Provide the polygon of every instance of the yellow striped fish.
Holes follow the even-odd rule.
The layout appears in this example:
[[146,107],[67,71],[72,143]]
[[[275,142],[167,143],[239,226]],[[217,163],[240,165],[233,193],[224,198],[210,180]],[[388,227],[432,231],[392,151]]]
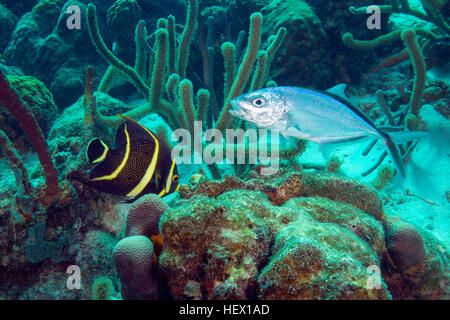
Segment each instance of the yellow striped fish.
[[96,165],[91,172],[87,185],[100,191],[112,194],[126,196],[131,203],[141,196],[153,192],[161,197],[179,190],[179,178],[175,161],[171,156],[170,147],[160,142],[152,132],[134,120],[124,116],[118,115],[126,120],[117,129],[114,149],[109,148],[103,141],[98,138],[93,139],[89,142],[86,153],[87,160],[91,163]]

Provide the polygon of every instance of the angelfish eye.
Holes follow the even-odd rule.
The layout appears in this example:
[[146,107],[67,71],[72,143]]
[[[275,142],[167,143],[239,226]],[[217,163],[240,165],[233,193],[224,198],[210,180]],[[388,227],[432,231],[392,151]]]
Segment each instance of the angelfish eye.
[[257,97],[253,99],[252,104],[257,107],[260,107],[264,105],[265,103],[265,99],[262,97]]
[[174,182],[177,182],[179,177],[178,175],[174,175],[172,178],[173,183]]

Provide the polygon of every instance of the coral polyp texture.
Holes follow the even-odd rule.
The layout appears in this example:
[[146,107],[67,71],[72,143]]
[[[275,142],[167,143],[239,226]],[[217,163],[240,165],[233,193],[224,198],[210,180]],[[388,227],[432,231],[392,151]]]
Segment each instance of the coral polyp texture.
[[450,298],[449,244],[450,180],[450,137],[449,1],[431,0],[374,1],[278,0],[1,0],[0,13],[0,300],[277,300],[445,300]]
[[160,197],[155,194],[150,194],[142,197],[132,204],[129,210],[127,217],[125,235],[126,236],[142,235],[150,238],[159,234],[159,222],[162,215],[169,207],[162,201]]
[[120,240],[114,248],[113,253],[115,265],[121,281],[121,294],[124,299],[156,299],[158,296],[158,289],[152,274],[153,252],[153,246],[151,240],[144,236],[131,236]]

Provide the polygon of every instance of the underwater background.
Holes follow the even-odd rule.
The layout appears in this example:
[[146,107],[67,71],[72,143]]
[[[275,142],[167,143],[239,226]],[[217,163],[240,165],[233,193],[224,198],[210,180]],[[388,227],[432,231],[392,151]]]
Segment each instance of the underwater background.
[[[449,2],[445,0],[375,1],[347,0],[0,0],[0,299],[252,299],[449,299],[450,191],[450,49]],[[424,137],[398,145],[406,171],[402,178],[380,140],[337,144],[325,151],[316,143],[297,139],[293,145],[282,140],[276,146],[279,153],[279,169],[272,175],[261,174],[267,164],[260,159],[255,163],[182,163],[165,156],[177,143],[169,138],[179,128],[195,136],[197,120],[205,130],[252,129],[252,125],[230,116],[231,99],[263,87],[294,86],[324,91],[340,83],[347,83],[346,96],[376,125],[386,131],[425,131]],[[233,151],[242,147],[247,157],[261,146],[226,140],[220,145]],[[107,166],[117,174],[94,186],[94,172]],[[121,187],[125,184],[140,194],[131,200]],[[377,4],[382,15],[374,17],[366,8]],[[138,186],[148,167],[152,168],[145,186]],[[207,149],[211,141],[200,137],[200,145]],[[202,157],[193,151],[192,160]]]

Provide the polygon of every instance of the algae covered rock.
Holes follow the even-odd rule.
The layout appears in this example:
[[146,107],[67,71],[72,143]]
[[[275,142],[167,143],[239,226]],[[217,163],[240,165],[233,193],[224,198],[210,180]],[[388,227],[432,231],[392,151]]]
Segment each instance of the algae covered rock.
[[378,220],[381,220],[383,214],[381,201],[375,189],[354,180],[338,175],[323,173],[308,174],[303,172],[284,172],[281,169],[279,174],[270,178],[268,181],[261,179],[256,179],[242,180],[234,176],[226,176],[222,181],[211,181],[204,177],[195,185],[185,185],[180,187],[180,193],[183,198],[187,198],[191,197],[195,194],[204,194],[212,197],[216,197],[222,193],[236,189],[257,190],[261,191],[266,194],[271,202],[276,205],[281,205],[292,198],[299,197],[320,197],[347,203],[373,216]]
[[258,280],[260,288],[259,298],[264,299],[340,299],[391,299],[385,283],[379,278],[380,284],[378,290],[368,286],[368,267],[373,266],[378,267],[379,263],[376,253],[361,239],[347,229],[332,224],[300,219],[290,224],[280,231],[276,238],[275,244],[269,264],[262,270]]
[[352,205],[324,198],[314,197],[308,197],[304,198],[294,198],[285,203],[282,207],[300,208],[314,218],[317,222],[326,223],[331,223],[347,229],[355,234],[362,240],[368,243],[372,249],[381,258],[386,249],[384,238],[383,225],[375,218]]
[[187,293],[193,294],[191,288],[196,283],[200,289],[193,298],[214,299],[249,299],[254,297],[257,281],[258,271],[264,262],[269,251],[272,233],[264,221],[272,216],[270,203],[261,192],[234,191],[219,196],[217,200],[208,198],[204,196],[198,196],[188,201],[180,201],[177,206],[166,211],[161,220],[160,227],[164,242],[164,246],[159,261],[162,272],[167,276],[171,294],[176,299],[183,299],[189,297]]
[[[161,269],[168,280],[171,295],[177,299],[193,298],[210,299],[250,299],[258,297],[263,299],[344,298],[369,299],[390,299],[385,283],[380,278],[381,288],[376,292],[365,289],[368,279],[367,266],[379,266],[379,258],[384,251],[384,236],[381,223],[371,216],[350,205],[321,198],[293,198],[280,207],[272,204],[267,196],[260,191],[235,190],[220,194],[214,199],[199,195],[194,196],[188,200],[181,200],[163,215],[160,226],[164,242],[163,250],[159,261]],[[327,280],[331,275],[336,279],[334,283]],[[275,240],[274,250],[269,248]]]

